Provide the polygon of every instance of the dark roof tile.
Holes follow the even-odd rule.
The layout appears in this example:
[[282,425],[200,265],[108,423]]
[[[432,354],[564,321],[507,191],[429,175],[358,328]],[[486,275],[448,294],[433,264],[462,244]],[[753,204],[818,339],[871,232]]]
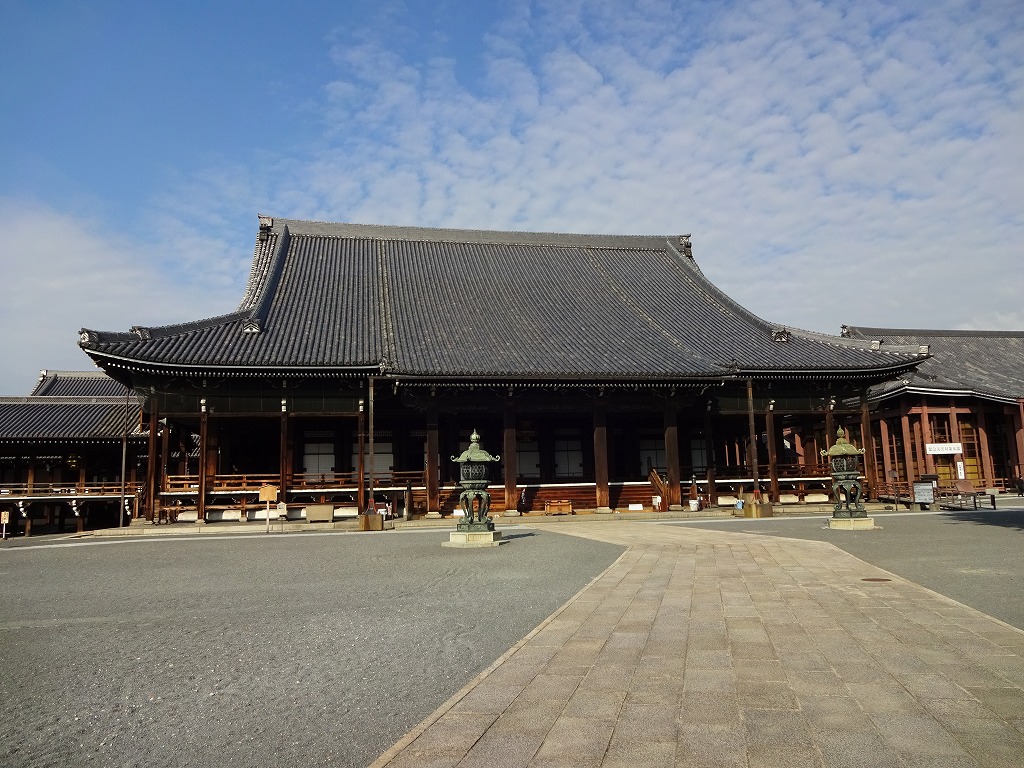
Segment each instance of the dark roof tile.
[[393,376],[490,378],[651,379],[716,378],[733,373],[880,374],[914,365],[921,358],[915,351],[789,329],[784,342],[776,340],[778,327],[756,317],[720,292],[678,248],[680,237],[553,234],[408,228],[277,220],[258,239],[251,275],[237,312],[218,318],[130,333],[82,332],[80,344],[100,365],[190,370],[353,372],[374,369]]
[[909,372],[900,379],[873,389],[873,396],[889,396],[905,391],[955,395],[974,395],[1012,402],[1024,397],[1024,331],[966,331],[907,329],[843,326],[851,338],[893,344],[927,346],[931,356],[915,371]]

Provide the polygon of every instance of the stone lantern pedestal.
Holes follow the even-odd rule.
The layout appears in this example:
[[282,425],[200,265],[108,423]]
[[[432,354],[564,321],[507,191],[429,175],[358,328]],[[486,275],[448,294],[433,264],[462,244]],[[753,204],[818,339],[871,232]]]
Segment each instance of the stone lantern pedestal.
[[463,490],[460,496],[460,502],[465,516],[457,523],[456,530],[450,534],[450,540],[441,546],[461,548],[492,547],[500,546],[501,541],[501,532],[496,531],[490,513],[490,495],[488,491],[490,465],[499,461],[501,456],[493,456],[480,447],[480,434],[475,429],[471,435],[469,448],[458,457],[452,456],[452,461],[460,464],[460,486]]

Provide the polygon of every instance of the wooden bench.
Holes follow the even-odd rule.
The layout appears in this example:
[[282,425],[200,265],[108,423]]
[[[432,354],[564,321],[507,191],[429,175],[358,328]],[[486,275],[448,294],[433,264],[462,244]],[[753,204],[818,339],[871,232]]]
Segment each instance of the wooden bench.
[[955,480],[953,492],[941,493],[939,503],[941,507],[961,509],[979,509],[979,501],[988,497],[991,508],[996,510],[996,495],[979,490],[968,480]]

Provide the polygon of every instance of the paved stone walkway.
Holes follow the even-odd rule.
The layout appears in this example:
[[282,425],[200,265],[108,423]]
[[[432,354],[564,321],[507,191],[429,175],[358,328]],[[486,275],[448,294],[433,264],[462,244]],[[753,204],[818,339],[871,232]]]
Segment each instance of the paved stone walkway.
[[868,564],[826,543],[636,523],[580,522],[558,532],[629,546],[628,551],[608,570],[375,762],[374,768],[500,766],[562,767],[759,766],[1024,766],[1024,632]]

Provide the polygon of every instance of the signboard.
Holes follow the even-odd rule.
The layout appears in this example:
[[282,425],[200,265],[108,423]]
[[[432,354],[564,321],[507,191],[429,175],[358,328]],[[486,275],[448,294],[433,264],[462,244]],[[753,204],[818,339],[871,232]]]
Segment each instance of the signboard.
[[259,491],[259,501],[275,502],[277,501],[279,489],[275,486],[269,485],[263,485]]
[[7,526],[10,522],[10,514],[9,510],[4,510],[0,511],[0,524]]
[[934,503],[934,487],[930,480],[925,482],[913,482],[913,499],[914,503],[930,504]]
[[958,479],[962,480],[966,479],[965,469],[965,465],[963,461],[957,461],[956,463]]
[[941,455],[962,454],[963,450],[962,443],[926,443],[926,453],[932,455]]

